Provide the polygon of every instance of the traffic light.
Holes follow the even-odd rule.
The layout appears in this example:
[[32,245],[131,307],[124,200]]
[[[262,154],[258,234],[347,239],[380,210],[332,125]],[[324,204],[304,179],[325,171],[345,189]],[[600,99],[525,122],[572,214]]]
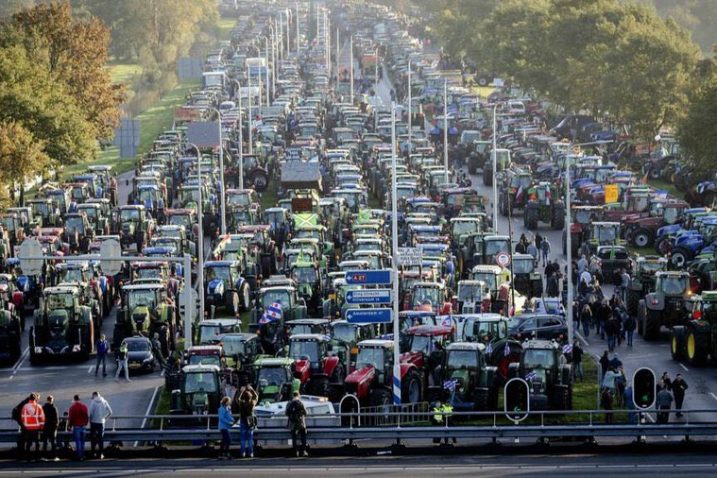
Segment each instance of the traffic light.
[[637,409],[646,410],[652,408],[656,399],[656,377],[654,371],[648,368],[644,367],[635,371],[633,375],[633,400],[634,404]]
[[504,414],[511,420],[518,422],[527,418],[530,407],[529,396],[530,392],[528,383],[521,378],[513,378],[506,383],[504,389]]

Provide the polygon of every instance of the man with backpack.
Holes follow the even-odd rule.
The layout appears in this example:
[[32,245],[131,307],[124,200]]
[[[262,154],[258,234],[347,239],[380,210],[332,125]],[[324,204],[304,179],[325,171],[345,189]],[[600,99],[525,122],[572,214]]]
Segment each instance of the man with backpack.
[[[292,446],[296,456],[308,456],[306,449],[306,441],[307,433],[305,419],[307,412],[303,403],[301,402],[299,392],[294,392],[293,398],[286,407],[286,414],[288,418],[288,423],[291,430],[292,442]],[[301,439],[301,446],[297,443]]]

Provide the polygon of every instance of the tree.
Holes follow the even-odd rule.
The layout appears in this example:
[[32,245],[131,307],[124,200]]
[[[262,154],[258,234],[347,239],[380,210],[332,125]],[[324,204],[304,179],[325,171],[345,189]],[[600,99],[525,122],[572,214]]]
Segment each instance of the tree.
[[14,121],[0,121],[0,183],[3,187],[0,193],[0,204],[4,205],[10,198],[7,192],[12,188],[19,186],[22,192],[26,181],[44,171],[50,165],[51,160],[44,149],[45,145],[44,141],[39,140],[27,129],[19,123]]
[[32,8],[22,10],[13,15],[0,42],[5,46],[22,45],[30,56],[32,60],[47,69],[52,77],[66,86],[66,91],[74,97],[89,124],[94,130],[92,134],[98,139],[110,138],[120,119],[120,107],[124,99],[124,88],[120,85],[113,85],[106,67],[108,57],[109,31],[99,19],[93,17],[80,20],[73,18],[70,3],[52,1],[46,4],[40,4]]
[[696,92],[690,99],[686,116],[679,122],[677,134],[681,148],[686,158],[698,171],[713,174],[717,167],[717,81],[713,81]]

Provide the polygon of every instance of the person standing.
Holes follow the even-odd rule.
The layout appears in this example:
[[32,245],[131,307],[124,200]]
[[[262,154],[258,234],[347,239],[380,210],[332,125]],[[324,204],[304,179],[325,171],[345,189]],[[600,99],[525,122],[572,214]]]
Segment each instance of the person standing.
[[47,452],[49,441],[53,460],[58,460],[56,455],[57,441],[57,431],[59,424],[59,416],[58,411],[54,403],[54,398],[52,395],[48,395],[45,403],[43,406],[43,410],[45,417],[45,422],[43,430],[43,452]]
[[33,443],[35,446],[35,461],[39,460],[40,444],[39,445],[40,433],[44,428],[45,418],[43,407],[39,405],[37,401],[38,397],[34,392],[30,397],[29,401],[22,407],[21,416],[22,426],[24,435],[25,455],[26,460],[30,462],[31,456],[31,450]]
[[231,399],[226,396],[221,400],[218,412],[218,427],[221,433],[222,438],[219,459],[231,459],[230,449],[231,445],[231,436],[230,431],[235,421],[230,408]]
[[99,369],[101,363],[102,365],[103,378],[107,376],[106,369],[106,358],[109,351],[109,344],[104,334],[102,334],[100,338],[96,344],[96,359],[95,376],[97,376]]
[[635,318],[628,314],[623,314],[626,316],[623,325],[624,330],[626,335],[627,345],[631,349],[633,345],[633,340],[634,332],[636,328],[636,322]]
[[[613,409],[613,396],[611,391],[607,387],[603,387],[601,394],[601,406],[603,410],[610,411]],[[612,412],[605,412],[605,424],[612,424],[613,420],[613,416]]]
[[669,411],[671,407],[673,399],[672,395],[666,386],[663,386],[658,393],[656,399],[656,404],[657,408],[662,411],[657,413],[657,424],[667,424],[669,421]]
[[538,250],[534,243],[535,242],[530,242],[527,247],[526,249],[527,253],[531,255],[533,259],[534,265],[537,265],[538,259],[539,253],[538,255]]
[[20,428],[21,432],[19,435],[17,445],[18,455],[18,459],[22,459],[25,454],[25,438],[27,434],[22,419],[22,411],[24,406],[31,400],[32,394],[31,394],[15,406],[12,411],[12,419],[17,423]]
[[582,382],[584,379],[584,374],[582,361],[582,357],[584,353],[583,349],[581,348],[577,339],[576,338],[573,343],[572,350],[573,377],[575,381],[579,377]]
[[[292,446],[296,456],[308,456],[306,449],[306,441],[307,433],[305,419],[307,412],[305,406],[301,401],[299,392],[293,392],[293,398],[287,406],[285,412],[288,418],[288,423],[291,429],[292,442]],[[297,443],[301,441],[300,445]]]
[[677,412],[676,417],[682,417],[683,415],[681,412],[684,400],[685,395],[685,391],[688,389],[688,385],[679,372],[675,377],[675,378],[672,382],[672,390],[674,395],[675,405]]
[[258,400],[258,395],[251,385],[248,385],[241,390],[239,407],[240,419],[240,456],[253,458],[253,432],[256,426],[256,417],[254,414],[254,408]]
[[128,349],[126,343],[123,342],[120,346],[118,351],[117,360],[118,360],[117,367],[115,375],[115,380],[118,382],[121,371],[124,370],[124,374],[127,382],[131,382],[129,377],[128,354]]
[[166,368],[166,361],[163,354],[161,342],[159,339],[159,333],[155,332],[152,339],[152,346],[153,352],[159,364],[162,369]]
[[544,237],[540,244],[540,249],[542,257],[542,264],[545,265],[548,263],[551,250],[551,245],[547,237]]
[[85,428],[89,421],[89,414],[87,406],[80,401],[79,395],[74,395],[73,402],[68,411],[67,423],[72,429],[76,453],[76,459],[80,461],[84,461],[85,435]]
[[92,401],[89,408],[90,431],[91,449],[91,453],[95,455],[95,447],[97,447],[97,456],[100,460],[104,459],[104,443],[103,439],[105,422],[112,414],[112,410],[108,402],[96,391],[92,395]]
[[610,361],[607,350],[606,349],[601,357],[600,356],[599,362],[601,366],[601,379],[604,378],[610,366]]

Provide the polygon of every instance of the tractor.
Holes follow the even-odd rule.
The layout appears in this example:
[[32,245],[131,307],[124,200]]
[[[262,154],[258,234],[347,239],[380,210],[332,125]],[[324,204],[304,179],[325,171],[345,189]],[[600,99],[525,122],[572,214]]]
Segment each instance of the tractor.
[[494,153],[492,151],[484,165],[483,172],[483,182],[485,186],[493,186],[493,162],[495,159],[497,172],[500,172],[510,167],[511,163],[510,150],[506,149],[496,149]]
[[631,316],[636,316],[640,299],[646,296],[650,291],[654,289],[656,273],[666,271],[668,263],[667,259],[663,257],[647,255],[649,256],[639,256],[635,259],[633,273],[626,291],[626,299],[625,303],[627,311]]
[[219,402],[223,394],[220,381],[220,368],[215,365],[187,365],[182,368],[177,381],[178,388],[170,390],[170,414],[177,415],[210,415],[215,413],[219,406]]
[[572,409],[572,398],[571,365],[566,362],[558,343],[553,341],[537,340],[532,340],[524,343],[520,361],[510,365],[509,374],[510,378],[521,378],[527,382],[529,387],[530,410],[556,410],[563,411]]
[[650,209],[648,214],[637,214],[633,216],[627,216],[621,221],[623,225],[625,240],[636,247],[649,247],[654,244],[656,234],[659,228],[681,223],[684,216],[684,212],[690,206],[687,202],[679,200],[653,200],[650,205]]
[[499,212],[504,216],[512,215],[513,210],[519,208],[524,208],[526,205],[529,191],[533,189],[531,186],[533,181],[530,171],[515,171],[509,170],[505,172],[503,183],[499,193],[498,206]]
[[172,349],[177,316],[176,307],[166,303],[167,292],[164,284],[158,283],[125,284],[121,289],[122,305],[117,312],[117,319],[113,334],[113,344],[117,348],[124,338],[136,335],[142,335],[151,339],[157,332],[161,344],[163,356],[168,357]]
[[339,357],[332,354],[333,349],[329,336],[317,334],[292,334],[290,338],[288,356],[294,360],[294,376],[300,380],[302,392],[313,395],[328,397],[333,401],[338,401],[343,394],[343,384],[346,373],[345,364],[340,363]]
[[21,354],[21,348],[22,322],[20,318],[15,312],[13,306],[12,310],[7,305],[0,310],[0,364],[12,364],[20,358]]
[[[268,307],[275,303],[280,304],[282,309],[282,316],[285,321],[304,318],[308,316],[306,302],[300,298],[296,287],[292,285],[277,285],[260,288],[256,296],[256,302],[255,307],[250,310],[250,324],[256,324],[261,317],[261,314],[266,311]],[[269,280],[265,280],[265,285],[268,281]],[[288,282],[294,282],[287,279]]]
[[92,352],[96,338],[96,331],[90,307],[81,305],[81,290],[78,286],[63,285],[55,287],[46,287],[43,291],[39,306],[34,313],[34,324],[29,333],[30,342],[29,347],[31,364],[38,364],[45,359],[56,359],[60,357],[78,357],[82,360],[87,360]]
[[717,291],[704,291],[701,296],[697,296],[693,302],[692,319],[687,321],[684,325],[672,327],[671,347],[672,359],[677,360],[684,360],[691,366],[703,366],[709,358],[717,359]]
[[454,331],[452,325],[418,325],[406,329],[400,336],[401,363],[410,363],[416,366],[418,371],[422,371],[422,382],[427,389],[433,391],[441,387],[440,372],[440,367],[444,360],[445,346],[451,339]]
[[655,340],[659,337],[662,326],[671,327],[678,325],[684,325],[687,314],[685,307],[692,293],[690,286],[690,273],[683,271],[665,271],[656,273],[654,290],[646,295],[638,304],[637,322],[638,330],[646,340]]
[[[603,206],[576,205],[571,205],[571,213],[572,223],[570,224],[571,246],[572,254],[577,255],[581,243],[588,240],[591,235],[592,223],[600,219],[602,216]],[[567,255],[567,231],[563,231],[562,240],[563,255]]]
[[624,245],[624,241],[620,240],[620,223],[618,222],[597,221],[592,223],[589,236],[587,240],[589,246],[592,254],[596,254],[599,246],[603,246]]
[[[358,352],[356,362],[356,370],[347,376],[344,381],[346,393],[354,395],[362,406],[388,406],[392,404],[393,371],[394,361],[393,340],[372,339],[361,341],[358,345]],[[400,363],[401,387],[402,403],[420,403],[423,398],[423,385],[420,372],[414,363]]]
[[487,364],[497,367],[496,378],[503,384],[508,377],[510,363],[518,363],[522,349],[521,343],[509,337],[508,327],[510,319],[495,313],[483,313],[465,316],[460,320],[456,336],[459,342],[479,342],[486,346],[485,353]]
[[453,308],[452,306],[453,313],[468,314],[483,312],[487,311],[490,306],[490,288],[485,282],[477,280],[469,280],[467,279],[458,281],[456,297],[455,295],[452,300]]
[[293,265],[291,269],[291,276],[297,283],[299,297],[305,301],[309,310],[312,314],[319,310],[321,303],[322,282],[322,276],[317,263],[306,258],[300,257]]
[[294,376],[293,370],[294,362],[291,358],[285,357],[277,357],[261,356],[254,362],[255,376],[256,377],[254,387],[259,396],[258,401],[262,405],[271,403],[288,401],[292,399],[293,393],[300,390],[300,380]]
[[233,316],[239,312],[248,310],[251,305],[251,291],[248,282],[241,276],[240,265],[239,261],[209,261],[204,263],[204,275],[206,284],[205,289],[205,302],[210,306],[214,305],[215,307],[225,306],[228,314]]
[[554,230],[562,230],[565,225],[565,205],[556,190],[552,187],[550,183],[541,182],[528,190],[527,193],[528,200],[524,212],[524,223],[525,227],[531,230],[537,229],[539,221],[550,224],[550,227]]
[[498,405],[498,392],[497,371],[496,367],[488,365],[485,345],[481,343],[450,343],[446,348],[441,372],[442,378],[443,401],[449,403],[456,411],[483,411],[496,410]]
[[115,227],[116,231],[120,236],[120,243],[123,250],[135,245],[138,252],[148,245],[154,226],[154,221],[148,218],[145,209],[144,205],[127,205],[119,207],[119,212]]
[[543,282],[541,274],[535,267],[535,260],[531,255],[514,253],[512,259],[513,285],[517,291],[524,295],[529,299],[533,297],[540,297],[543,293]]

